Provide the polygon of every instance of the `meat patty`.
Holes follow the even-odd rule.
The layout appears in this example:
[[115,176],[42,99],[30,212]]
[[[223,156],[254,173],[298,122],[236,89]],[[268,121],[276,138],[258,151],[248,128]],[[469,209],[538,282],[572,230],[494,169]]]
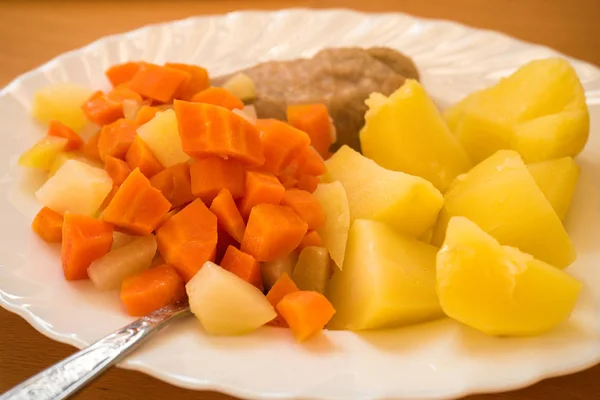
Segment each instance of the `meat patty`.
[[[324,49],[309,59],[298,59],[287,61],[275,61],[262,63],[242,71],[254,81],[256,88],[256,98],[253,103],[259,118],[273,118],[285,120],[287,104],[325,103],[337,129],[337,140],[334,149],[346,144],[360,151],[359,131],[364,124],[364,115],[367,109],[364,101],[373,92],[379,92],[387,96],[403,84],[406,78],[419,79],[419,75],[414,63],[409,57],[395,50],[381,47],[367,48],[344,48]],[[221,77],[212,81],[215,86],[221,85],[229,77]]]

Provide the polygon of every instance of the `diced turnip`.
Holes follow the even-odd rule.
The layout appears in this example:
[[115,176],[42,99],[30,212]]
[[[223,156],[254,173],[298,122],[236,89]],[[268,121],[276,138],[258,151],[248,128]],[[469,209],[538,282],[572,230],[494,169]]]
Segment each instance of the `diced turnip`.
[[76,131],[78,131],[88,122],[81,108],[84,101],[90,97],[92,93],[91,89],[72,83],[56,83],[40,90],[35,93],[32,110],[33,117],[42,123],[47,124],[52,120],[57,120],[68,126]]
[[123,113],[125,118],[129,120],[135,120],[136,117],[138,112],[141,107],[141,103],[136,100],[132,99],[127,99],[123,100]]
[[257,116],[256,111],[253,105],[249,105],[244,107],[245,108],[241,110],[239,109],[235,109],[231,111],[245,119],[249,122],[253,124],[256,124]]
[[318,247],[310,246],[303,249],[300,254],[291,277],[295,284],[300,290],[315,291],[324,294],[328,282],[332,274],[331,261],[328,250],[323,247]]
[[298,258],[296,252],[292,252],[287,255],[273,261],[261,263],[261,273],[264,285],[267,290],[271,288],[283,273],[285,273],[291,277]]
[[107,290],[118,289],[125,278],[139,273],[149,268],[156,252],[157,244],[155,237],[151,234],[150,236],[137,238],[130,243],[111,251],[102,257],[92,262],[88,269],[88,275],[93,283],[98,289]]
[[103,169],[91,166],[84,162],[72,159],[64,162],[58,170],[36,193],[36,197],[41,204],[61,214],[68,212],[87,215],[94,215],[98,210],[104,200],[111,190],[113,185],[112,180]]
[[255,85],[252,79],[247,75],[243,73],[237,73],[226,81],[222,87],[227,90],[243,101],[253,100],[256,96],[256,92]]
[[148,146],[156,157],[165,168],[187,161],[191,158],[183,151],[181,141],[178,130],[175,112],[171,109],[157,113],[156,116],[146,123],[138,128],[137,132],[139,136]]
[[116,231],[114,231],[113,234],[113,241],[112,245],[111,250],[115,250],[117,249],[125,246],[137,239],[139,237]]
[[186,289],[188,295],[191,310],[201,323],[206,331],[211,334],[222,335],[239,335],[256,329],[274,319],[277,314],[262,292],[251,284],[228,271],[211,262],[206,262],[203,266],[187,284]]
[[50,170],[56,159],[64,150],[68,139],[59,137],[47,136],[41,140],[21,155],[18,161],[18,165],[29,168],[36,168],[46,170]]

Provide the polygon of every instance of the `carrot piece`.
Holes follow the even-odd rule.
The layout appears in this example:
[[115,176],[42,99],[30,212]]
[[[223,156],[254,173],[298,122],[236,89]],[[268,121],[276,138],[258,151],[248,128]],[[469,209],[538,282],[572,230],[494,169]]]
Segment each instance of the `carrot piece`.
[[82,153],[91,160],[97,161],[101,161],[101,159],[98,148],[98,142],[100,134],[100,131],[98,131],[89,138],[87,142],[84,143],[81,149]]
[[124,304],[128,314],[132,316],[143,316],[163,307],[182,299],[185,298],[186,294],[184,283],[172,266],[168,264],[163,264],[154,268],[148,269],[136,275],[126,278],[122,284],[120,296]]
[[322,330],[335,313],[335,309],[326,297],[320,293],[312,291],[298,291],[287,294],[280,300],[276,306],[276,310],[281,314],[289,326],[297,340],[302,341],[306,339],[310,336]]
[[32,230],[45,241],[50,243],[57,242],[61,242],[62,238],[63,216],[47,207],[43,207],[37,214],[32,223]]
[[114,88],[106,94],[107,98],[122,105],[123,105],[124,100],[133,100],[139,103],[142,103],[143,99],[140,95],[126,86],[119,86]]
[[175,267],[179,274],[187,283],[203,265],[206,261],[214,259],[217,245],[217,218],[208,209],[200,199],[197,199],[167,221],[157,230],[156,235],[159,251],[164,260]]
[[219,229],[223,230],[226,232],[239,243],[241,243],[245,229],[245,223],[237,207],[229,190],[223,188],[214,199],[210,207],[210,211],[216,215]]
[[161,220],[157,225],[156,229],[158,229],[167,221],[172,217],[182,210],[179,208],[172,208],[169,212],[165,214]]
[[244,195],[245,172],[243,165],[239,161],[233,160],[225,160],[219,157],[210,157],[202,159],[197,159],[190,165],[191,187],[193,195],[200,198],[207,204],[211,202],[222,189],[227,189],[236,200]]
[[286,174],[278,176],[279,181],[281,182],[285,189],[289,189],[294,188],[296,187],[298,183],[298,179],[297,178],[293,176],[288,174]]
[[219,106],[226,108],[230,110],[237,109],[244,109],[244,103],[238,98],[226,89],[218,87],[210,87],[194,95],[191,100],[192,102],[205,103],[211,104]]
[[111,156],[106,156],[104,168],[112,180],[114,185],[120,186],[126,179],[132,171],[128,164],[122,160]]
[[166,63],[165,66],[181,70],[190,74],[191,78],[183,83],[175,95],[175,98],[189,101],[197,93],[209,87],[209,76],[207,70],[199,66],[179,63]]
[[283,198],[285,192],[285,188],[273,174],[255,171],[247,171],[246,175],[245,192],[244,196],[239,203],[240,214],[246,219],[250,215],[251,209],[255,206],[262,203],[279,204]]
[[98,141],[98,151],[101,158],[104,161],[108,155],[120,159],[124,159],[137,134],[138,125],[133,121],[121,118],[113,123],[106,125],[101,129]]
[[176,92],[183,83],[191,79],[191,75],[187,72],[174,68],[145,63],[138,70],[129,83],[129,88],[143,96],[163,103],[171,103]]
[[164,216],[170,210],[171,205],[158,189],[154,188],[137,167],[129,175],[117,191],[114,197],[108,205],[103,214],[103,219],[129,232],[143,236],[148,235],[153,231]]
[[159,111],[161,111],[158,107],[154,107],[146,105],[143,105],[138,111],[136,115],[134,122],[140,126],[151,120]]
[[183,150],[192,157],[199,158],[210,156],[217,156],[235,159],[249,166],[257,167],[264,163],[264,158],[259,129],[242,117],[222,107],[210,104],[187,102],[179,100],[175,100],[174,104]]
[[[225,254],[228,247],[231,246],[239,248],[239,243],[225,231],[219,228],[218,228],[217,233],[218,235],[218,239],[216,247],[215,262],[219,266]],[[219,223],[217,218],[217,224]]]
[[50,121],[48,130],[47,134],[50,136],[66,138],[67,139],[67,143],[63,151],[71,151],[79,149],[84,143],[83,139],[73,130],[59,121],[53,120]]
[[99,208],[99,212],[101,216],[102,211],[103,212],[110,203],[116,194],[119,188],[119,185],[113,184],[113,186],[108,194],[103,201],[100,207]]
[[327,170],[326,164],[319,154],[311,145],[300,150],[298,154],[291,163],[292,164],[291,168],[294,168],[297,175],[308,175],[319,176],[325,173]]
[[111,83],[113,87],[115,87],[126,82],[130,81],[133,77],[138,71],[142,63],[136,62],[127,62],[120,64],[114,65],[108,68],[105,72],[105,74]]
[[298,247],[307,231],[307,224],[290,208],[286,206],[267,204],[260,204],[252,208],[248,221],[241,245],[241,250],[253,256],[259,261],[272,261],[289,253]]
[[147,177],[150,178],[164,169],[161,163],[156,158],[148,146],[144,143],[142,139],[136,136],[126,155],[126,162],[131,169],[139,168],[142,173]]
[[109,252],[112,245],[113,235],[113,227],[109,223],[87,216],[68,213],[64,217],[62,236],[62,243],[61,256],[64,275],[67,280],[88,279],[87,269],[92,262]]
[[333,143],[334,139],[334,135],[332,131],[333,127],[327,108],[324,104],[319,103],[316,104],[289,105],[287,108],[287,119],[290,124],[296,128],[306,132],[310,138],[311,144],[317,151],[323,159],[327,159],[329,155],[329,149]]
[[316,189],[320,181],[318,177],[311,175],[305,174],[301,174],[298,179],[297,188],[303,190],[313,193]]
[[265,158],[264,169],[277,175],[282,174],[286,167],[299,151],[310,144],[310,139],[306,133],[295,128],[284,122],[273,119],[258,119],[256,125],[262,133],[261,138]]
[[188,203],[194,200],[194,197],[191,191],[191,185],[190,168],[187,163],[180,163],[167,168],[150,178],[150,183],[162,193],[172,205],[172,207],[178,207]]
[[229,246],[220,264],[223,268],[233,273],[239,277],[255,286],[262,291],[264,289],[259,262],[254,257],[239,250],[233,246]]
[[[287,294],[299,291],[296,285],[285,271],[277,280],[268,292],[266,298],[275,309],[277,305]],[[288,327],[288,325],[284,318],[278,313],[277,317],[273,320],[267,324],[271,326],[284,327]]]
[[120,103],[110,99],[101,91],[96,91],[84,103],[81,107],[84,113],[89,120],[101,126],[111,123],[123,117],[123,109]]
[[310,246],[319,247],[323,247],[323,245],[322,240],[320,236],[317,232],[313,230],[314,231],[308,231],[306,235],[305,235],[297,249],[300,253],[305,247],[312,247]]
[[298,189],[288,189],[284,195],[281,204],[288,206],[308,224],[308,230],[314,230],[323,226],[326,220],[326,216],[318,200],[310,193],[306,191]]

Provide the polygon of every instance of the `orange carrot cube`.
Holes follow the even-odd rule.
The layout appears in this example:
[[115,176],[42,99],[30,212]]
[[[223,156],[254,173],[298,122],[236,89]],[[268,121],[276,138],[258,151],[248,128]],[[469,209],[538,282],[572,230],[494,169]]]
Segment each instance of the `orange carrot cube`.
[[275,119],[258,119],[256,125],[262,133],[261,138],[265,160],[263,168],[267,171],[274,173],[276,175],[281,175],[292,160],[302,148],[307,147],[310,143],[310,139],[306,133],[297,129],[286,123]]
[[[296,285],[287,273],[283,273],[277,280],[271,288],[267,294],[266,297],[270,304],[276,309],[277,304],[284,298],[287,294],[299,291]],[[267,325],[282,327],[288,327],[288,325],[284,318],[278,313],[278,316]]]
[[212,104],[226,108],[230,110],[237,109],[243,109],[244,103],[238,98],[230,92],[223,88],[217,87],[210,87],[194,95],[190,101],[194,102]]
[[326,220],[326,216],[318,200],[310,193],[306,191],[298,189],[288,189],[284,195],[281,204],[288,206],[293,209],[300,218],[307,222],[309,230],[314,230],[323,226]]
[[297,186],[298,189],[304,190],[310,193],[313,193],[316,189],[318,185],[320,182],[319,178],[315,176],[306,174],[303,174],[299,176]]
[[322,239],[321,238],[319,234],[315,231],[308,231],[306,235],[305,235],[297,249],[298,252],[301,252],[304,248],[309,247],[323,247]]
[[214,199],[210,207],[210,211],[216,215],[219,229],[224,230],[239,243],[241,243],[245,229],[245,223],[235,203],[231,194],[227,189],[222,189]]
[[63,151],[69,151],[78,150],[84,143],[83,139],[73,130],[67,126],[62,123],[54,120],[49,122],[49,128],[47,134],[50,136],[66,138],[67,139],[67,143]]
[[89,120],[101,126],[111,123],[123,117],[123,111],[122,104],[110,99],[101,91],[97,91],[92,94],[90,98],[86,100],[82,106],[82,110]]
[[181,70],[190,74],[191,78],[183,83],[179,88],[174,97],[175,98],[190,101],[195,94],[209,87],[209,76],[207,70],[201,67],[195,65],[176,63],[166,63],[165,66]]
[[136,136],[127,153],[125,158],[128,166],[131,169],[139,168],[142,173],[147,177],[150,178],[164,169],[161,163],[156,158],[150,149],[139,136]]
[[146,105],[143,105],[138,111],[136,115],[135,122],[136,124],[140,126],[151,120],[160,110],[159,108]]
[[223,268],[233,273],[239,277],[255,286],[262,291],[263,289],[263,284],[259,262],[254,257],[239,250],[233,246],[229,246],[220,264]]
[[190,165],[191,187],[193,195],[200,198],[207,204],[211,202],[222,189],[227,189],[231,194],[234,199],[240,198],[244,195],[245,173],[244,167],[239,161],[233,160],[225,160],[219,157],[207,157],[209,158],[197,159]]
[[62,228],[64,219],[62,215],[44,206],[37,214],[32,223],[32,229],[45,241],[50,243],[57,242],[61,242],[62,238]]
[[108,68],[105,72],[105,74],[113,86],[115,87],[126,82],[130,81],[133,77],[138,71],[142,63],[136,62],[127,62],[120,64],[114,65]]
[[312,291],[296,291],[286,295],[277,304],[276,309],[280,315],[284,318],[297,340],[302,341],[323,329],[335,313],[335,309],[325,296],[320,293]]
[[244,196],[239,203],[239,207],[241,214],[244,218],[248,218],[253,207],[261,203],[278,204],[281,202],[285,193],[285,188],[273,174],[254,171],[247,171],[246,175],[245,192]]
[[170,103],[180,86],[185,82],[191,80],[191,75],[183,70],[146,63],[145,62],[133,77],[129,83],[129,88],[143,96],[163,103]]
[[124,119],[120,119],[103,127],[98,138],[98,150],[100,157],[104,161],[108,155],[120,159],[124,159],[137,134],[138,125],[133,121]]
[[124,161],[111,156],[106,156],[104,168],[112,180],[114,185],[118,186],[122,184],[129,175],[131,171],[130,167]]
[[287,120],[294,127],[307,133],[310,138],[311,145],[316,149],[323,159],[327,159],[329,153],[329,149],[333,143],[334,137],[332,125],[330,117],[327,108],[324,104],[303,104],[301,105],[289,105],[287,108]]
[[191,185],[190,168],[187,163],[180,163],[167,168],[150,178],[150,183],[162,193],[172,205],[172,207],[178,207],[187,204],[194,200],[194,197],[191,191]]

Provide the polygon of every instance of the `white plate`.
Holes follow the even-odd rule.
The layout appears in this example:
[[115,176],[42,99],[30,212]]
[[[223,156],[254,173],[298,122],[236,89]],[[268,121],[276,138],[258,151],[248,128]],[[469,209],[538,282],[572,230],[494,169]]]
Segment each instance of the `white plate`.
[[[429,91],[444,105],[507,74],[529,60],[558,54],[547,48],[530,45],[496,33],[468,28],[454,23],[419,19],[401,14],[367,14],[338,10],[320,11],[290,10],[279,12],[245,12],[196,18],[143,28],[126,34],[108,37],[57,58],[14,81],[0,93],[0,244],[0,301],[4,307],[21,315],[42,333],[54,339],[82,347],[130,321],[122,311],[117,294],[99,293],[86,282],[68,283],[63,278],[57,249],[45,245],[31,231],[30,222],[39,208],[16,165],[17,156],[45,133],[28,115],[34,91],[49,83],[69,80],[96,88],[109,86],[102,72],[110,65],[128,60],[177,61],[201,64],[217,75],[261,61],[311,55],[323,47],[384,45],[397,48],[414,57]],[[587,91],[592,119],[592,135],[585,152],[579,157],[582,173],[568,225],[580,257],[568,271],[586,282],[585,291],[570,321],[545,336],[535,338],[505,339],[489,337],[448,320],[395,330],[358,335],[348,332],[328,332],[304,344],[297,344],[285,330],[266,328],[244,337],[222,338],[206,336],[192,317],[169,328],[120,365],[138,370],[176,385],[194,389],[212,389],[247,398],[292,399],[445,399],[477,392],[504,391],[527,385],[546,377],[578,371],[600,361],[600,206],[600,70],[588,64],[571,59]]]

